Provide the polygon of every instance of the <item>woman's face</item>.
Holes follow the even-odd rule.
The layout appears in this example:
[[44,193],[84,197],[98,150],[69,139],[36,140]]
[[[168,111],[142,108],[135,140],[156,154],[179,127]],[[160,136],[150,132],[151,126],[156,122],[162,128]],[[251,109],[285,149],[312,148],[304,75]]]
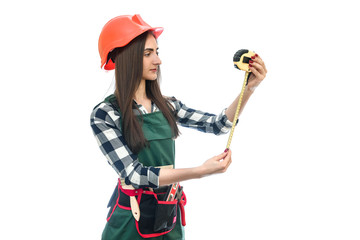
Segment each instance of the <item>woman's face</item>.
[[148,34],[145,44],[143,60],[143,74],[142,79],[145,80],[156,80],[157,76],[158,68],[161,63],[161,61],[158,55],[158,46],[155,38],[152,34]]

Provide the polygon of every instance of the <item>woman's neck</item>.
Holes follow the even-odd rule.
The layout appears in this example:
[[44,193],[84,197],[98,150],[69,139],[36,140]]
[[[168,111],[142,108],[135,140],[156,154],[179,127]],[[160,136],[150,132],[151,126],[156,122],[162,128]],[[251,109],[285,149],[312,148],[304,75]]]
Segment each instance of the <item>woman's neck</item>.
[[145,80],[141,80],[140,84],[138,88],[135,93],[134,98],[134,99],[138,105],[139,104],[143,106],[147,109],[148,112],[151,112],[151,102],[148,98],[146,94],[146,82]]

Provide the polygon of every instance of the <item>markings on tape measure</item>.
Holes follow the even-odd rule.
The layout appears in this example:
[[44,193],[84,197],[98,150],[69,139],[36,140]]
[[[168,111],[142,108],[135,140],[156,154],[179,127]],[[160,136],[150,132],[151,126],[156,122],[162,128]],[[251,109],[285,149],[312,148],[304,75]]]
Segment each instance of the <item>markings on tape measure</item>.
[[227,144],[226,149],[229,149],[230,147],[230,146],[234,132],[235,128],[239,113],[241,106],[242,101],[244,92],[245,90],[248,78],[249,72],[246,71],[245,74],[245,76],[241,92],[238,103],[234,117],[232,126],[228,140]]

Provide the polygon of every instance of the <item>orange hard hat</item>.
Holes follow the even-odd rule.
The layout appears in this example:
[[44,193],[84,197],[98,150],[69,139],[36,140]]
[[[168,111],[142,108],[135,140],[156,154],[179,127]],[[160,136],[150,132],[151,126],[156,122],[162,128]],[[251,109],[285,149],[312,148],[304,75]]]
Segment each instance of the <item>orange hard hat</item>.
[[132,15],[124,15],[116,17],[107,22],[100,33],[98,45],[99,52],[101,59],[101,69],[104,65],[104,70],[111,70],[115,68],[115,64],[113,63],[111,59],[106,63],[108,54],[110,52],[114,49],[120,47],[124,47],[135,38],[143,33],[147,31],[152,31],[156,39],[163,32],[163,28],[159,27],[153,28],[145,22],[142,19],[139,14]]

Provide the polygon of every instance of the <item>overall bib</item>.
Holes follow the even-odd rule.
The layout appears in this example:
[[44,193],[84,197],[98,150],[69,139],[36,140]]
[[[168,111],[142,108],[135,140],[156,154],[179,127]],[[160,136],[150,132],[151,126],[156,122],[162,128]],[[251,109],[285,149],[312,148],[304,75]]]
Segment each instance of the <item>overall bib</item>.
[[[139,228],[148,222],[144,221],[155,208],[163,206],[167,207],[169,204],[158,205],[158,197],[148,189],[135,189],[137,194],[139,190],[145,194],[135,196],[140,205],[140,220],[138,223],[132,214],[128,199],[130,197],[125,193],[130,193],[122,187],[124,181],[120,180],[109,203],[110,210],[105,228],[102,235],[102,240],[136,240],[144,239],[139,233]],[[175,155],[175,143],[173,139],[172,131],[167,120],[160,111],[142,115],[138,117],[144,134],[150,145],[142,150],[138,153],[138,160],[145,166],[151,166],[158,167],[170,165],[174,165]],[[172,211],[174,215],[172,230],[164,235],[158,236],[151,234],[145,234],[146,239],[180,240],[184,239],[184,230],[181,221],[181,214],[176,202]],[[120,112],[117,104],[115,95],[111,95],[104,100],[110,103]],[[156,206],[148,208],[141,201],[148,201],[146,202],[156,201]],[[162,215],[165,212],[161,209]],[[152,191],[156,192],[156,188]]]

